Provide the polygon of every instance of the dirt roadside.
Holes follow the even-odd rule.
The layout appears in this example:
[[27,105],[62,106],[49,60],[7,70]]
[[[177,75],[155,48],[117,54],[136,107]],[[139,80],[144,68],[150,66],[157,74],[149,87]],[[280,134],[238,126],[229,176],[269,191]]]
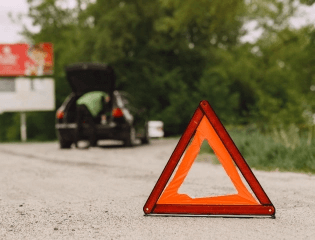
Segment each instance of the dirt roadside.
[[[315,176],[307,174],[253,171],[276,208],[276,219],[264,218],[229,218],[207,217],[144,217],[142,208],[177,143],[177,140],[155,140],[150,145],[131,148],[124,148],[115,143],[85,150],[60,150],[57,143],[0,144],[0,239],[199,239],[315,239]],[[198,195],[205,196],[208,192],[233,191],[220,167],[206,162],[195,162],[193,170],[185,182],[183,191]]]

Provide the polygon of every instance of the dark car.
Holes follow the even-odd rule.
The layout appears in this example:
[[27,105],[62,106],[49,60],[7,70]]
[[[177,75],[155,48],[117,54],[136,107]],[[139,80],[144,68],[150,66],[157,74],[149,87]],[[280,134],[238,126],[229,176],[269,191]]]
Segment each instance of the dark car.
[[[116,140],[122,140],[125,146],[133,146],[138,138],[143,143],[149,143],[148,128],[148,122],[144,115],[144,110],[135,108],[133,104],[133,98],[127,93],[115,90],[115,83],[116,77],[113,68],[105,64],[93,63],[76,63],[65,68],[67,79],[72,89],[72,93],[65,100],[56,113],[56,127],[60,148],[70,148],[75,141],[75,134],[77,126],[76,121],[76,100],[85,93],[92,91],[103,91],[110,95],[110,100],[108,103],[106,122],[100,116],[95,118],[96,128],[96,136],[97,140],[109,139]],[[87,140],[89,137],[89,125],[83,122],[79,140]]]

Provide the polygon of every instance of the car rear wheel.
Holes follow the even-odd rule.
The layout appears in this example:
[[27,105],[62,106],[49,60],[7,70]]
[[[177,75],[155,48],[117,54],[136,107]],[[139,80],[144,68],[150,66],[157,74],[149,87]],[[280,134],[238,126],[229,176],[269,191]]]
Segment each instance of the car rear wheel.
[[146,123],[145,126],[145,131],[144,136],[145,137],[141,138],[141,143],[144,144],[149,144],[150,142],[149,134],[148,127],[148,123]]
[[127,147],[131,147],[135,145],[136,137],[136,132],[134,127],[130,127],[130,128],[127,135],[126,139],[124,141],[124,145]]
[[71,148],[72,142],[70,141],[68,141],[64,139],[58,134],[59,144],[61,149],[67,149]]
[[59,140],[60,148],[63,149],[67,149],[71,148],[72,142],[63,140]]

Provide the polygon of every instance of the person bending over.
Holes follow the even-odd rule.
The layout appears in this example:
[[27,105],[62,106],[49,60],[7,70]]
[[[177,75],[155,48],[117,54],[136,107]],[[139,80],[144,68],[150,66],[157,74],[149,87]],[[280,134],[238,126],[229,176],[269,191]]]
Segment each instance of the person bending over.
[[94,92],[89,92],[83,95],[76,101],[77,109],[77,126],[75,140],[75,145],[78,149],[78,142],[80,139],[80,133],[82,130],[82,123],[84,122],[88,124],[89,128],[89,140],[90,146],[97,146],[96,130],[96,126],[95,121],[99,114],[106,111],[107,105],[110,99],[109,95],[104,92],[100,91],[92,91]]

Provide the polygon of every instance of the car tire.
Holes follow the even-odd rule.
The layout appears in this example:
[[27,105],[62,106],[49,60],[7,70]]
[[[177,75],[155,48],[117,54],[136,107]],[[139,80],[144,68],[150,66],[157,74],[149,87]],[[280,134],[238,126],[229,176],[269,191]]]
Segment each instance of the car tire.
[[70,141],[68,141],[64,139],[58,134],[59,144],[60,148],[63,149],[70,149],[72,144],[72,142]]
[[131,147],[135,145],[136,137],[136,132],[134,127],[130,127],[128,132],[127,135],[126,139],[124,141],[124,145],[127,147]]
[[149,134],[148,123],[146,123],[145,126],[145,133],[143,138],[141,138],[141,143],[144,144],[149,144],[150,142]]
[[59,140],[60,148],[63,149],[70,149],[72,144],[72,142],[63,140]]

